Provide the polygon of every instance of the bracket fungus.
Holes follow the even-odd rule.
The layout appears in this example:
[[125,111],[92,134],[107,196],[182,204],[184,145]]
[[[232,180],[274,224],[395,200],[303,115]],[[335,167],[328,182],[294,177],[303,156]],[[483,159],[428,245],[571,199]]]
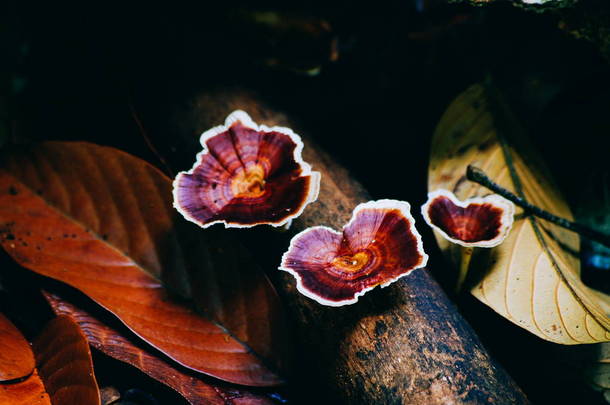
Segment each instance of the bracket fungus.
[[493,194],[483,197],[473,198],[463,201],[458,200],[452,192],[443,189],[439,189],[428,194],[428,200],[422,207],[422,215],[427,223],[449,241],[467,247],[493,247],[499,245],[508,234],[512,226],[514,213],[514,204],[499,195]]
[[174,207],[188,220],[206,228],[216,223],[224,223],[225,227],[249,227],[261,224],[268,224],[276,227],[289,224],[290,220],[300,215],[306,206],[317,199],[320,180],[319,172],[311,171],[310,165],[303,161],[301,155],[303,144],[299,136],[289,128],[258,125],[244,111],[236,110],[227,117],[224,125],[215,127],[203,133],[200,139],[203,149],[197,156],[196,163],[190,171],[179,173],[173,183]]
[[446,239],[462,247],[462,255],[456,290],[460,289],[466,276],[474,248],[479,247],[491,248],[503,242],[512,227],[515,209],[513,203],[497,194],[493,194],[483,197],[471,198],[461,202],[451,191],[440,189],[429,193],[427,202],[420,208],[425,221],[430,226]]
[[356,303],[359,297],[378,285],[385,287],[414,270],[426,266],[428,256],[424,251],[421,237],[415,227],[408,203],[394,200],[379,200],[360,204],[355,209],[351,219],[341,232],[322,226],[311,227],[294,236],[291,241],[288,251],[283,255],[280,269],[290,273],[296,278],[298,291],[324,305],[339,306]]

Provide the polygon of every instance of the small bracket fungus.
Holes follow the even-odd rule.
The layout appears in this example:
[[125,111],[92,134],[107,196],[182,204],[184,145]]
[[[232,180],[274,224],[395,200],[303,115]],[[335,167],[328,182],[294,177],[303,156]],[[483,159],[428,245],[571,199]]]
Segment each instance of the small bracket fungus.
[[186,219],[206,228],[216,223],[224,223],[225,227],[249,227],[261,224],[282,226],[301,214],[306,205],[316,200],[319,191],[320,173],[311,171],[311,166],[303,161],[301,155],[303,144],[300,138],[290,128],[259,126],[246,113],[238,110],[230,114],[223,125],[211,129],[202,134],[200,141],[204,149],[197,155],[196,163],[190,171],[179,173],[173,183],[174,206]]
[[456,292],[459,292],[465,280],[473,253],[474,247],[481,247],[490,248],[498,245],[503,242],[512,227],[514,214],[514,204],[508,200],[496,194],[489,195],[481,198],[473,198],[463,201],[458,200],[452,192],[442,189],[428,193],[428,201],[421,207],[422,215],[427,223],[445,238],[451,242],[461,246],[461,257],[459,271],[456,284]]
[[479,198],[473,198],[463,201],[458,200],[452,192],[442,189],[428,193],[428,200],[421,208],[423,217],[428,224],[445,238],[454,243],[467,247],[493,247],[499,245],[508,234],[512,226],[514,213],[514,204],[499,195],[494,194]]
[[379,285],[385,287],[414,270],[426,266],[428,257],[423,248],[421,237],[415,227],[408,203],[394,200],[379,200],[361,204],[357,206],[349,223],[339,232],[324,226],[311,227],[293,237],[288,250],[283,256],[280,269],[289,272],[296,278],[298,291],[324,305],[339,306],[356,303],[359,296]]

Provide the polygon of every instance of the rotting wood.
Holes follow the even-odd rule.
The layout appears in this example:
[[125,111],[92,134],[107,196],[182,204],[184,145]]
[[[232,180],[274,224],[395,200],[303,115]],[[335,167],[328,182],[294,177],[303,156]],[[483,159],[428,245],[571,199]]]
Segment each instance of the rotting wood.
[[[281,254],[294,234],[310,226],[325,225],[339,230],[350,219],[354,206],[371,198],[365,189],[326,153],[305,135],[304,160],[322,174],[319,200],[307,207],[302,215],[294,221],[288,232],[275,232],[265,227],[244,231],[229,231],[246,241],[251,250],[258,253],[257,258],[268,270],[288,306],[295,328],[294,335],[298,349],[296,367],[291,383],[295,398],[301,403],[368,404],[525,404],[529,401],[508,374],[489,355],[476,335],[427,270],[418,270],[384,289],[377,289],[360,298],[357,304],[338,308],[324,307],[298,293],[292,275],[276,270]],[[214,91],[197,97],[187,111],[178,112],[175,123],[176,137],[166,138],[162,141],[177,152],[174,157],[182,171],[190,167],[198,150],[198,135],[210,127],[222,124],[229,113],[237,109],[245,110],[258,124],[288,126],[303,135],[284,114],[267,107],[252,94],[240,91]],[[324,392],[329,397],[322,400],[320,392]],[[420,220],[418,226],[425,226]]]

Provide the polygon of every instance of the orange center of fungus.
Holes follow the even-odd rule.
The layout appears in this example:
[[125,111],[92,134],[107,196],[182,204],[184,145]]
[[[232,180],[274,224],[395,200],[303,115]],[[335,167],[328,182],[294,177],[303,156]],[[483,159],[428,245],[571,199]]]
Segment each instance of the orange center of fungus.
[[256,165],[249,168],[249,169],[239,172],[232,180],[232,191],[235,196],[239,197],[254,198],[259,197],[265,192],[265,176],[264,169],[260,166]]
[[346,255],[340,256],[334,259],[332,263],[334,266],[343,272],[348,273],[354,273],[358,272],[369,262],[370,258],[369,254],[363,251],[353,254],[355,255]]

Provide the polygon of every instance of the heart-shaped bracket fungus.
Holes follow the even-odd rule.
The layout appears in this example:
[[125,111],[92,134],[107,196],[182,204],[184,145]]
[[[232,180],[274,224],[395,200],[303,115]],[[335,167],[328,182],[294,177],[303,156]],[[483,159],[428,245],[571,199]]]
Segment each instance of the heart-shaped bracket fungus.
[[359,297],[378,285],[385,287],[414,270],[425,266],[429,258],[423,249],[422,239],[416,228],[408,203],[394,200],[379,200],[361,204],[356,207],[348,224],[339,232],[324,226],[311,227],[294,236],[279,268],[290,273],[296,278],[298,291],[324,305],[339,306],[356,303]]
[[443,237],[456,244],[466,247],[483,247],[490,248],[498,245],[503,242],[512,227],[515,208],[513,203],[496,194],[459,201],[451,191],[440,189],[429,193],[427,202],[422,206],[421,211],[426,223],[439,232]]
[[179,173],[173,183],[174,206],[186,219],[206,228],[216,223],[224,223],[225,227],[243,228],[263,224],[282,226],[301,214],[306,205],[317,199],[321,173],[312,171],[310,165],[303,161],[301,155],[303,144],[299,136],[289,128],[258,125],[244,111],[236,110],[227,117],[224,125],[215,127],[203,133],[200,139],[203,149],[197,156],[196,163],[190,171]]

